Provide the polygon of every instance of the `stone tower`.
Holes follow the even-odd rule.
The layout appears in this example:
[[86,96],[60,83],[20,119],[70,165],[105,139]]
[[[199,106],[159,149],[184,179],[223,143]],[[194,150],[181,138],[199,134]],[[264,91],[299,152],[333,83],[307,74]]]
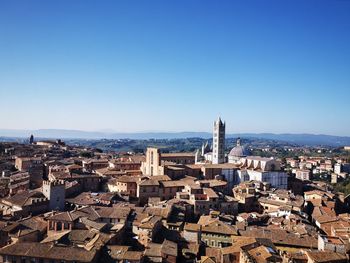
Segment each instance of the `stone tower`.
[[213,137],[213,145],[212,158],[212,162],[213,164],[217,164],[224,163],[225,161],[225,123],[223,123],[219,117],[217,121],[214,122]]
[[146,153],[146,161],[142,163],[141,168],[142,173],[145,175],[155,176],[159,175],[163,175],[163,172],[161,168],[161,157],[160,150],[157,148],[148,147]]
[[35,143],[34,142],[34,138],[33,133],[30,137],[29,142],[31,144]]
[[46,180],[48,181],[43,181],[42,190],[43,194],[49,199],[49,209],[51,210],[55,210],[64,211],[65,207],[65,185],[64,181],[60,180],[50,181]]

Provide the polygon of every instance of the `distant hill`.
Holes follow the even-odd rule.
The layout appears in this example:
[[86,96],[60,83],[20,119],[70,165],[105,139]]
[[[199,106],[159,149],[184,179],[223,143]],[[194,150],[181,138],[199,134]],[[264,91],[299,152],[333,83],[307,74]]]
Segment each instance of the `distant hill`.
[[262,133],[248,133],[244,134],[227,135],[236,137],[239,136],[245,138],[256,138],[273,140],[280,141],[285,141],[290,143],[294,143],[302,145],[320,145],[337,146],[341,146],[350,145],[350,137],[346,136],[338,136],[318,134],[284,134]]
[[205,132],[152,132],[130,133],[124,133],[102,132],[93,132],[76,130],[52,129],[26,130],[12,130],[0,129],[0,136],[9,137],[29,137],[32,133],[35,137],[46,138],[79,139],[166,139],[189,138],[195,137],[204,138],[211,138],[212,134]]
[[[0,136],[13,138],[14,137],[26,138],[30,136],[30,134],[34,134],[35,137],[44,138],[79,139],[155,139],[171,139],[192,138],[196,137],[201,138],[211,138],[213,134],[206,132],[153,132],[131,133],[96,132],[83,131],[77,130],[44,129],[34,130],[12,130],[0,129]],[[243,138],[255,138],[290,142],[302,145],[320,145],[339,146],[350,145],[350,137],[346,136],[337,136],[318,134],[284,134],[262,133],[241,133],[239,134],[226,134],[228,138],[242,137]]]

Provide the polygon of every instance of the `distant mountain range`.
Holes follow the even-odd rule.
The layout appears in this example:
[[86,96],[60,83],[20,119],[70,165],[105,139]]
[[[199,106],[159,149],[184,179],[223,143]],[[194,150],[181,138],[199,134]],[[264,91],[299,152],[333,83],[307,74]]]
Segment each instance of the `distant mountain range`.
[[[95,132],[75,130],[51,129],[27,130],[12,130],[0,129],[0,136],[5,137],[15,137],[24,138],[28,137],[32,134],[36,137],[40,138],[63,139],[84,139],[88,140],[93,139],[178,139],[199,137],[200,138],[211,138],[213,134],[206,132],[151,132],[129,133],[101,132]],[[256,138],[270,140],[282,141],[304,145],[320,145],[339,146],[350,145],[350,136],[337,136],[317,134],[284,134],[262,133],[241,133],[239,134],[227,134],[226,137],[231,138],[239,137],[246,138]]]

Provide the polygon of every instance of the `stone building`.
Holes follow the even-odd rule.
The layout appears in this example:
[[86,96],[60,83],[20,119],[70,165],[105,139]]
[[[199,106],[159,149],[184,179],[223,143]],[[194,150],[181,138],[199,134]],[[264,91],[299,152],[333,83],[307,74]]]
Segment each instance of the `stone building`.
[[136,197],[137,195],[137,186],[138,182],[141,182],[142,178],[143,177],[135,176],[128,176],[124,175],[117,178],[113,178],[108,181],[107,185],[108,191],[113,192],[118,192],[122,194],[126,194],[130,196],[131,197]]
[[8,195],[13,195],[18,193],[19,192],[28,190],[30,185],[29,180],[30,177],[28,172],[21,172],[17,171],[12,173],[7,174],[3,172],[3,176],[0,179],[0,197],[4,197]]
[[160,158],[161,156],[161,161],[175,164],[180,165],[194,164],[195,162],[195,154],[191,152],[179,152],[177,153],[161,153]]
[[344,254],[346,254],[347,248],[346,250],[346,245],[345,243],[341,238],[332,236],[318,235],[318,250],[321,251],[330,251],[339,253]]
[[58,210],[63,211],[65,207],[65,182],[62,180],[56,180],[54,181],[43,181],[42,191],[45,196],[49,201],[49,210]]
[[93,172],[99,169],[105,168],[110,166],[109,165],[108,159],[90,159],[88,160],[83,160],[82,163],[83,170],[86,172]]
[[310,179],[310,172],[311,174],[310,170],[306,169],[298,169],[297,171],[296,169],[295,175],[296,173],[296,178],[303,181],[309,181]]
[[146,153],[146,160],[141,163],[141,170],[143,174],[148,176],[153,176],[164,175],[167,168],[172,167],[174,170],[178,166],[190,165],[195,163],[195,153],[161,153],[158,148],[154,148],[148,147]]
[[150,176],[157,175],[163,175],[164,173],[164,167],[161,166],[160,151],[158,148],[152,148],[148,147],[146,153],[146,158],[145,162],[142,162],[141,167],[142,173],[145,175],[152,175]]
[[34,191],[24,191],[11,196],[12,197],[3,198],[0,203],[0,209],[3,211],[3,215],[15,218],[15,219],[31,215],[35,215],[49,211],[48,210],[48,206],[49,202],[47,198],[40,192]]
[[241,159],[241,164],[240,169],[238,172],[239,177],[241,182],[254,180],[255,181],[268,182],[272,187],[277,188],[287,189],[288,183],[288,174],[281,170],[281,163],[272,158],[267,158],[256,156],[251,156],[247,157]]
[[222,164],[204,164],[201,168],[202,173],[205,179],[214,179],[218,177],[219,177],[227,182],[227,187],[226,187],[229,192],[231,192],[231,189],[240,182],[238,175],[239,166],[235,164],[228,163],[224,163]]
[[148,244],[145,250],[144,255],[146,259],[146,262],[159,262],[170,263],[174,263],[178,262],[177,258],[178,252],[178,245],[174,242],[165,239],[162,244],[154,243],[152,242]]
[[143,180],[137,184],[137,196],[139,199],[140,206],[141,205],[143,205],[147,203],[149,198],[152,197],[158,197],[159,195],[159,189],[160,185],[158,180],[152,179],[145,179],[147,180]]
[[239,211],[241,212],[245,212],[249,213],[254,211],[258,211],[260,206],[257,200],[260,191],[266,191],[267,189],[268,188],[264,187],[262,182],[252,181],[246,181],[248,182],[243,182],[238,185],[232,189],[233,193],[233,196],[238,200],[239,206]]
[[[226,247],[232,245],[232,236],[238,235],[237,234],[237,232],[233,226],[226,224],[218,219],[218,218],[215,219],[210,221],[204,224],[201,224],[201,240],[209,247]],[[197,223],[200,224],[200,221]]]
[[29,158],[25,157],[17,157],[15,161],[15,167],[20,171],[24,172],[28,172],[30,176],[30,185],[32,188],[36,188],[41,186],[42,184],[44,172],[44,167],[42,159],[38,157],[33,157]]
[[59,180],[63,180],[66,182],[72,182],[77,181],[81,187],[82,192],[83,191],[89,191],[98,192],[100,189],[101,185],[102,177],[97,174],[84,173],[80,174],[72,173],[73,174],[65,173],[53,173],[49,174],[49,179],[50,181]]
[[220,211],[224,213],[236,215],[238,211],[238,201],[234,198],[216,192],[210,187],[209,183],[201,183],[198,180],[196,183],[185,185],[181,192],[176,192],[176,199],[181,200],[193,205],[193,212],[195,215],[208,214],[212,211]]
[[125,171],[126,170],[139,170],[141,166],[141,160],[145,161],[143,159],[144,156],[140,156],[140,158],[136,159],[136,158],[134,159],[129,157],[129,158],[124,157],[110,160],[109,163],[109,168],[113,168],[112,169]]
[[133,233],[138,236],[138,240],[142,245],[146,246],[151,242],[152,242],[157,234],[161,229],[163,225],[162,224],[162,218],[159,216],[148,215],[145,217],[140,217],[143,219],[139,221],[137,218],[133,223],[132,228]]
[[183,230],[183,236],[186,241],[195,243],[199,244],[201,240],[201,227],[199,224],[189,223],[185,223]]

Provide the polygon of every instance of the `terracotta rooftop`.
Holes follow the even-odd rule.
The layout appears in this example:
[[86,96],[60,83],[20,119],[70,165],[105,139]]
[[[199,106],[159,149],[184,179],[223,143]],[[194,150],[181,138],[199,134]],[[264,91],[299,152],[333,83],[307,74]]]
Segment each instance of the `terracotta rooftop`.
[[74,247],[54,246],[54,245],[47,243],[43,243],[22,242],[11,244],[0,249],[0,255],[7,255],[23,257],[39,258],[70,261],[85,262],[92,262],[96,255],[96,250],[87,251],[85,249]]
[[182,157],[195,157],[195,154],[193,153],[179,152],[181,153],[161,153],[161,157],[165,157],[165,158],[169,157],[173,158],[177,157],[181,158]]
[[338,262],[336,263],[343,262],[348,262],[347,256],[344,254],[342,254],[330,251],[306,251],[307,256],[315,262],[319,263],[334,262]]
[[145,179],[147,180],[143,180],[140,182],[139,183],[140,186],[159,186],[159,181],[154,179]]
[[74,222],[74,221],[79,218],[74,214],[70,214],[72,213],[68,211],[67,212],[63,212],[55,214],[49,217],[48,220],[61,221],[70,222]]
[[237,235],[237,232],[235,228],[217,219],[218,220],[213,221],[208,224],[204,225],[202,225],[202,232],[213,233],[225,235]]
[[23,191],[21,192],[16,194],[10,197],[4,198],[3,201],[4,202],[21,207],[32,204],[32,200],[39,199],[44,199],[48,200],[46,198],[41,192],[37,191]]
[[200,231],[201,227],[199,224],[189,223],[185,223],[184,228],[184,230],[190,231],[194,231],[196,232]]
[[258,238],[264,238],[272,240],[275,245],[284,246],[288,246],[304,248],[318,248],[318,242],[317,238],[310,236],[300,236],[282,229],[268,229],[263,227],[259,228],[253,227],[243,231],[238,232],[243,236],[253,237]]

